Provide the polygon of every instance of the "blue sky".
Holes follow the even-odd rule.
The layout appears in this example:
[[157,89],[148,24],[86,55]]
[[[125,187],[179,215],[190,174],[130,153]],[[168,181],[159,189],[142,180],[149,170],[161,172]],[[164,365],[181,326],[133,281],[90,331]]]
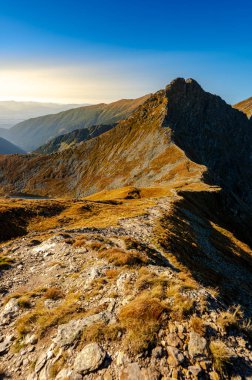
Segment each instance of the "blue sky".
[[252,4],[250,0],[232,1],[223,0],[207,2],[203,1],[137,0],[120,1],[106,0],[89,1],[65,0],[0,0],[0,99],[35,100],[66,102],[87,102],[94,103],[102,101],[108,102],[124,97],[136,97],[163,87],[176,76],[192,77],[199,81],[206,90],[221,95],[228,103],[233,103],[252,95],[252,31],[251,24]]

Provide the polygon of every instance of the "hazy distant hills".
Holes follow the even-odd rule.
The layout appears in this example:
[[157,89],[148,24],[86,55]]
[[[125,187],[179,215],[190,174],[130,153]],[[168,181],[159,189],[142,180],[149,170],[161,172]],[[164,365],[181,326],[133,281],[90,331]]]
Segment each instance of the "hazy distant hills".
[[88,128],[94,125],[108,124],[112,124],[126,118],[140,105],[147,99],[149,95],[147,95],[137,99],[125,99],[114,102],[110,104],[101,104],[81,107],[58,113],[31,119],[22,122],[13,127],[8,132],[0,130],[0,135],[17,144],[27,151],[32,151],[44,144],[48,142],[55,137],[72,131],[78,129]]
[[0,137],[0,154],[22,154],[26,153],[26,152],[17,146],[11,143],[5,139]]
[[55,113],[78,107],[81,105],[73,104],[60,104],[52,103],[30,102],[8,101],[0,101],[0,128],[10,128],[18,123],[31,118],[42,116]]
[[251,117],[252,115],[252,97],[249,98],[234,105],[234,108],[236,108],[242,111],[247,114],[248,117]]

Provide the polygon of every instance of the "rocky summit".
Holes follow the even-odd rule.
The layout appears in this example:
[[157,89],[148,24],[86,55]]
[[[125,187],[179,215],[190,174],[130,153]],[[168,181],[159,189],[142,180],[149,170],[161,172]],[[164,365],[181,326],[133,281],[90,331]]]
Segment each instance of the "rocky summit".
[[228,105],[218,96],[205,92],[197,82],[191,79],[178,78],[157,93],[149,95],[128,117],[115,124],[91,126],[88,131],[77,130],[55,139],[32,154],[0,156],[0,273],[1,277],[0,332],[0,378],[18,380],[79,380],[83,379],[116,380],[166,380],[170,379],[207,380],[250,380],[252,376],[252,237],[251,223],[252,219],[252,121],[242,112]]

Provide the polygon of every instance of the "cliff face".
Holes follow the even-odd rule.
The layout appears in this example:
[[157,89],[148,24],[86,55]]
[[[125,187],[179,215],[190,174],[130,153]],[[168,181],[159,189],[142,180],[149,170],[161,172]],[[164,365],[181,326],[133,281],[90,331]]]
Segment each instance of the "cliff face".
[[168,100],[167,114],[163,125],[171,132],[172,138],[176,145],[180,147],[191,160],[208,168],[205,179],[212,184],[219,185],[233,193],[248,205],[252,205],[252,161],[251,157],[252,151],[252,122],[248,120],[245,115],[226,104],[220,97],[212,95],[206,92],[193,80],[188,80],[178,79],[166,88],[166,96]]

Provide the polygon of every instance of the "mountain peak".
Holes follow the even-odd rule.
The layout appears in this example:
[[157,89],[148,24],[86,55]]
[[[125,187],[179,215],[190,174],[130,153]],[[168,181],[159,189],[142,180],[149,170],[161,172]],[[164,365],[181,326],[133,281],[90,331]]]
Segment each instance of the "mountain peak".
[[170,82],[165,88],[166,94],[168,97],[170,94],[177,93],[175,94],[182,93],[187,93],[188,89],[196,91],[195,90],[199,91],[200,89],[201,93],[203,90],[196,80],[189,78],[187,79],[179,77]]

